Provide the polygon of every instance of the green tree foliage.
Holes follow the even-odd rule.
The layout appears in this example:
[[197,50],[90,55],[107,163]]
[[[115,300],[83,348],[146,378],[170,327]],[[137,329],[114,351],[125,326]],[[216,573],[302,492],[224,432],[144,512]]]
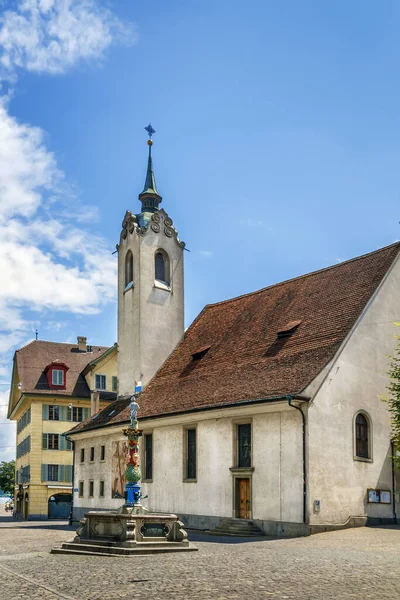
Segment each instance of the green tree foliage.
[[14,493],[15,479],[15,461],[13,460],[9,462],[2,462],[0,465],[0,489],[4,492],[8,494],[13,495]]
[[[389,385],[387,387],[389,394],[387,397],[382,398],[387,404],[391,416],[392,434],[392,439],[398,451],[400,448],[400,335],[396,335],[397,345],[392,356],[389,357],[390,360],[388,373],[390,381]],[[396,456],[394,457],[397,467],[400,468],[400,455],[398,456],[396,451]],[[400,326],[400,323],[396,323],[396,326]]]

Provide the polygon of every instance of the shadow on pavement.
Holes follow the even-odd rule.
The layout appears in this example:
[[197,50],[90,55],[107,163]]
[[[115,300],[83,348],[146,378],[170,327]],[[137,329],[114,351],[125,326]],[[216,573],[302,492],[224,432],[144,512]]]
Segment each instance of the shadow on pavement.
[[212,535],[206,532],[199,531],[195,530],[191,530],[185,529],[188,533],[188,537],[191,542],[219,543],[230,544],[240,544],[253,542],[267,542],[280,539],[284,538],[262,536],[242,537],[230,536]]

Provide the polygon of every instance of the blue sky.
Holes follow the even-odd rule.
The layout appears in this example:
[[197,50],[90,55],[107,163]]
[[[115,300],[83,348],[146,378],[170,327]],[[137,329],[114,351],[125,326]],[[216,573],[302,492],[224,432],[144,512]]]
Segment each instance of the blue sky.
[[[75,341],[77,335],[86,335],[91,343],[110,344],[116,341],[115,250],[125,209],[139,212],[137,196],[144,183],[147,148],[144,127],[150,120],[156,130],[153,151],[156,179],[163,203],[191,253],[185,252],[186,322],[188,326],[205,304],[237,295],[388,245],[399,238],[400,85],[398,77],[400,6],[397,2],[289,0],[285,3],[262,0],[140,1],[25,0],[1,3],[0,56],[0,405],[7,403],[12,352],[32,338],[37,326],[41,340]],[[0,459],[12,456],[11,426],[0,424]]]

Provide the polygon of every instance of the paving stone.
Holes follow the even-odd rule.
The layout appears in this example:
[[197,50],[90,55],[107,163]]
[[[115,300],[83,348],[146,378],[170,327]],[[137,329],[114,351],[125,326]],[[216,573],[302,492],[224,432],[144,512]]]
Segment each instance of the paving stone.
[[307,538],[285,539],[267,538],[260,540],[241,538],[227,538],[191,533],[190,537],[200,549],[197,553],[150,556],[118,557],[51,555],[48,550],[72,538],[74,529],[60,523],[23,523],[0,518],[0,589],[2,598],[55,600],[64,599],[85,600],[116,600],[121,598],[147,600],[216,600],[303,599],[307,600],[358,599],[400,599],[400,527],[361,528],[318,534]]

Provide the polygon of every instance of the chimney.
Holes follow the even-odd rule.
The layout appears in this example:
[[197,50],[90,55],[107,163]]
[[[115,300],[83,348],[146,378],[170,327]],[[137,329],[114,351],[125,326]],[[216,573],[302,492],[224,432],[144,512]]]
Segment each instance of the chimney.
[[91,394],[91,416],[95,415],[100,409],[100,392],[98,391],[92,391]]
[[81,352],[86,352],[87,350],[87,337],[77,336],[78,350]]

